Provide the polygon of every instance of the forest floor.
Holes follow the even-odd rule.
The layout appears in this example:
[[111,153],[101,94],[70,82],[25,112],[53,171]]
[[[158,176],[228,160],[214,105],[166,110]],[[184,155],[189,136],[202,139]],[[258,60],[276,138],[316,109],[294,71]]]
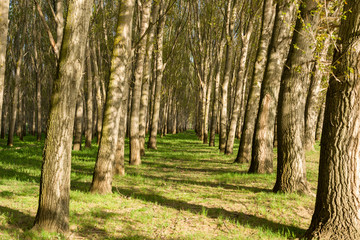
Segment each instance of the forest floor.
[[[247,174],[248,164],[243,165],[233,164],[238,145],[236,145],[234,155],[228,156],[219,153],[217,147],[209,147],[200,142],[192,130],[178,135],[169,135],[158,139],[158,150],[147,150],[141,166],[126,166],[126,176],[116,176],[113,182],[113,194],[105,195],[93,195],[88,192],[92,177],[97,151],[97,147],[73,153],[72,162],[70,211],[70,231],[69,239],[218,239],[284,239],[301,237],[310,223],[314,205],[317,181],[319,149],[307,153],[307,176],[314,194],[310,195],[284,194],[276,194],[271,191],[277,177],[275,173],[267,175]],[[43,142],[37,142],[33,136],[26,136],[23,142],[16,140],[13,148],[6,147],[6,140],[0,140],[0,239],[63,239],[63,236],[45,233],[34,233],[31,229],[37,211]],[[276,172],[276,160],[274,168]]]

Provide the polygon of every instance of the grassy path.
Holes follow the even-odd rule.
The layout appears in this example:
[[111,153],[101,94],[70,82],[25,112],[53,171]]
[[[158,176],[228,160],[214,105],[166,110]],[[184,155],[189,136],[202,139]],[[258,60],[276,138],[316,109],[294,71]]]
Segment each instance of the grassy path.
[[[309,225],[314,205],[314,196],[301,196],[294,194],[273,194],[271,190],[275,182],[275,174],[267,175],[246,174],[249,165],[237,165],[232,163],[235,156],[226,156],[219,154],[217,148],[211,148],[200,143],[192,131],[168,136],[158,140],[159,150],[149,150],[143,159],[143,163],[140,167],[127,166],[125,177],[115,177],[113,184],[113,194],[104,196],[88,194],[97,150],[95,146],[91,149],[73,153],[70,216],[71,239],[282,239],[299,237]],[[7,148],[5,140],[0,140],[0,239],[57,239],[62,237],[45,233],[37,234],[30,231],[37,207],[42,150],[43,142],[39,143],[31,136],[27,136],[24,142],[16,141],[13,148]],[[308,152],[307,157],[308,179],[315,194],[318,166],[317,162],[318,152]]]

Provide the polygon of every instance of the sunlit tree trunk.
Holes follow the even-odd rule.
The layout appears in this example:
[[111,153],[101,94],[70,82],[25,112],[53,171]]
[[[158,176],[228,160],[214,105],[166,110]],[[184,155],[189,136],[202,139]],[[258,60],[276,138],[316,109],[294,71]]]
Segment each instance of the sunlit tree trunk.
[[330,81],[326,99],[326,103],[323,134],[321,145],[319,173],[316,202],[315,209],[310,226],[305,235],[306,239],[360,239],[360,146],[359,142],[360,136],[360,45],[359,39],[360,21],[360,1],[348,1],[343,10],[346,15],[342,20],[340,27],[338,45],[335,51],[333,62],[334,69]]
[[87,115],[86,113],[86,118],[85,141],[85,148],[91,148],[91,144],[93,132],[93,81],[92,66],[91,62],[90,47],[88,42],[87,47],[86,55],[87,69],[86,90],[86,109]]
[[84,111],[83,92],[83,86],[84,80],[82,75],[80,82],[81,80],[81,83],[77,99],[76,100],[76,107],[75,116],[74,131],[73,150],[76,151],[82,150],[81,149],[82,137],[83,121]]
[[313,0],[306,0],[301,4],[300,11],[300,15],[297,20],[289,53],[282,76],[279,98],[278,115],[278,148],[277,179],[274,188],[274,192],[296,192],[305,193],[310,191],[306,178],[305,157],[305,153],[303,144],[304,132],[304,121],[306,96],[310,81],[310,75],[313,64],[313,56],[316,42],[313,38],[316,34],[317,27],[319,22],[319,12],[317,11],[318,3]]
[[70,187],[71,152],[76,99],[81,80],[83,60],[85,56],[86,37],[87,37],[92,6],[93,1],[87,0],[70,0],[66,26],[64,32],[64,41],[62,45],[58,67],[58,74],[54,83],[54,87],[52,95],[50,115],[48,123],[47,136],[45,142],[41,175],[39,201],[38,209],[35,221],[35,228],[43,229],[48,231],[65,232],[69,231],[69,211]]
[[2,0],[0,3],[0,123],[1,125],[3,120],[2,117],[3,102],[4,96],[4,90],[5,86],[4,83],[5,75],[6,61],[5,63],[6,57],[7,38],[8,28],[8,20],[9,4],[9,0]]
[[[160,117],[161,95],[162,84],[163,72],[163,42],[164,34],[165,20],[165,16],[160,19],[158,25],[156,39],[156,49],[155,53],[156,65],[156,82],[154,98],[154,104],[153,113],[151,121],[150,134],[148,144],[148,148],[157,149],[157,141],[156,141],[158,129],[160,121]],[[159,15],[162,15],[164,11],[163,6],[160,6]]]
[[292,25],[294,24],[296,16],[296,2],[292,1],[283,1],[276,6],[276,13],[274,29],[269,51],[269,57],[262,85],[260,100],[260,104],[256,122],[249,173],[272,173],[273,169],[273,153],[274,129],[281,78],[282,71],[289,51],[292,34]]
[[254,73],[252,77],[251,83],[251,87],[248,98],[241,137],[240,142],[238,154],[235,162],[240,163],[245,163],[250,162],[251,158],[251,152],[255,127],[255,123],[260,101],[261,86],[264,76],[267,60],[269,47],[272,35],[275,17],[275,5],[273,0],[265,0],[263,8],[263,16],[261,28],[261,33],[259,45],[254,66]]
[[109,83],[105,107],[103,122],[102,133],[90,191],[93,193],[107,194],[112,192],[112,186],[113,168],[117,146],[120,116],[119,110],[121,106],[126,80],[127,69],[129,64],[129,59],[131,56],[132,23],[134,7],[134,0],[123,0],[120,8],[119,8],[117,28],[112,58]]
[[[134,81],[132,87],[131,111],[130,112],[130,156],[129,163],[132,165],[137,165],[141,164],[140,144],[139,137],[139,118],[140,106],[141,92],[144,63],[146,52],[146,44],[147,36],[146,36],[139,40],[139,45],[137,49],[137,53],[135,59]],[[142,3],[143,4],[142,9],[141,21],[140,25],[139,36],[142,37],[145,33],[149,25],[149,20],[152,0],[143,0]]]

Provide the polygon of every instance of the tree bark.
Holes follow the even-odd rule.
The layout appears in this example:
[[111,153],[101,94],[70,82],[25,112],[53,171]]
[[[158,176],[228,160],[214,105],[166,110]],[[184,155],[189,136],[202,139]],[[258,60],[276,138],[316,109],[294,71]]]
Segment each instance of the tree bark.
[[322,103],[321,106],[317,120],[316,134],[315,139],[317,141],[321,139],[322,130],[324,118],[325,107],[325,103],[324,99],[322,99]]
[[228,90],[232,66],[233,52],[233,35],[234,21],[236,16],[234,13],[234,7],[233,5],[234,1],[228,1],[226,15],[226,24],[223,26],[226,28],[225,32],[227,42],[226,43],[225,62],[223,78],[221,85],[221,94],[220,125],[219,148],[220,152],[225,152],[226,143],[227,135],[227,123],[228,115],[227,111],[228,105],[227,107],[228,99]]
[[9,0],[2,0],[0,4],[0,124],[1,126],[3,120],[2,117],[3,102],[4,96],[4,87],[5,89],[4,81],[5,77],[6,61],[7,38],[8,28],[8,22],[9,4]]
[[[155,55],[156,59],[156,82],[154,98],[154,103],[153,114],[151,119],[151,123],[150,134],[148,144],[148,148],[157,149],[157,134],[160,121],[161,93],[162,86],[163,70],[163,41],[164,37],[165,15],[159,21],[157,30],[156,47]],[[160,17],[164,11],[163,6],[160,6],[159,13]]]
[[92,5],[93,1],[71,0],[69,3],[69,10],[67,18],[67,23],[64,32],[64,38],[61,50],[58,68],[58,74],[55,81],[52,95],[50,115],[48,123],[47,136],[45,142],[41,175],[39,201],[38,209],[35,221],[35,228],[65,233],[69,230],[69,216],[70,182],[71,158],[71,151],[75,111],[76,99],[81,80],[83,60],[85,55],[86,38],[88,31]]
[[[151,25],[151,28],[146,39],[146,53],[144,63],[143,73],[144,71],[143,80],[140,106],[139,121],[139,133],[140,151],[140,155],[143,156],[145,155],[145,146],[146,124],[146,118],[148,109],[149,99],[149,89],[152,72],[151,66],[154,46],[155,26]],[[158,11],[158,4],[154,4],[151,11],[151,15],[150,24],[155,24],[157,19]]]
[[360,146],[359,142],[360,136],[360,80],[359,76],[360,72],[360,43],[359,39],[360,13],[360,1],[349,1],[344,7],[344,12],[347,18],[343,18],[340,27],[339,38],[333,61],[334,70],[334,74],[330,79],[326,100],[325,117],[321,146],[319,172],[317,193],[315,209],[311,224],[305,235],[306,239],[360,239],[360,178],[359,174],[360,162]]
[[275,192],[293,192],[306,193],[310,191],[306,178],[305,159],[305,155],[303,143],[304,133],[304,120],[306,95],[309,85],[311,72],[313,64],[313,56],[315,48],[313,36],[315,36],[319,20],[319,11],[317,11],[317,2],[313,0],[306,0],[301,4],[300,11],[300,16],[297,20],[291,46],[282,77],[280,90],[278,112],[278,154],[277,177],[276,183],[273,190]]
[[294,24],[296,16],[296,2],[292,1],[284,1],[276,5],[276,14],[272,40],[271,40],[269,57],[262,85],[260,100],[260,104],[255,127],[251,161],[249,173],[273,173],[273,153],[274,131],[274,127],[276,116],[276,112],[281,79],[281,74],[289,51],[292,34],[291,26]]
[[86,55],[87,65],[87,69],[86,90],[86,112],[87,112],[86,117],[86,121],[85,140],[85,148],[91,148],[92,137],[93,133],[93,82],[92,65],[91,63],[90,46],[88,42],[87,47]]
[[311,77],[311,82],[307,98],[305,112],[305,135],[304,139],[305,141],[304,146],[305,150],[314,150],[315,140],[316,136],[316,132],[317,120],[321,106],[320,100],[323,99],[321,91],[321,85],[323,77],[328,77],[324,73],[324,69],[330,66],[326,66],[326,62],[329,48],[331,43],[329,35],[322,44],[323,49],[319,49],[319,54],[318,58],[319,58],[314,67],[313,74]]
[[124,0],[119,8],[117,28],[114,46],[110,73],[110,77],[107,95],[104,113],[102,132],[97,158],[94,171],[92,183],[90,191],[93,193],[106,194],[112,192],[112,186],[113,168],[117,146],[120,116],[120,112],[119,112],[121,104],[126,81],[127,68],[129,67],[129,60],[131,56],[132,23],[134,7],[134,0]]
[[250,162],[254,131],[255,131],[255,123],[260,101],[261,86],[264,76],[266,66],[269,47],[271,38],[273,31],[274,22],[275,18],[275,6],[273,0],[265,0],[263,8],[263,18],[261,28],[261,33],[258,51],[257,52],[256,59],[254,67],[254,73],[252,77],[251,83],[251,87],[248,98],[245,115],[241,138],[237,157],[235,161],[237,163],[245,163]]
[[79,151],[81,150],[83,122],[84,111],[83,94],[83,85],[84,81],[83,76],[82,74],[80,82],[81,81],[80,87],[76,101],[75,121],[74,124],[74,131],[73,150],[75,151]]
[[137,55],[135,59],[135,64],[134,79],[132,91],[131,107],[130,120],[130,155],[129,161],[130,165],[140,165],[141,163],[140,143],[139,136],[139,125],[140,121],[139,117],[141,93],[142,81],[144,65],[146,50],[147,36],[142,37],[145,33],[149,25],[149,21],[151,5],[152,1],[148,0],[143,0],[142,16],[140,26],[139,34],[141,37],[137,51]]

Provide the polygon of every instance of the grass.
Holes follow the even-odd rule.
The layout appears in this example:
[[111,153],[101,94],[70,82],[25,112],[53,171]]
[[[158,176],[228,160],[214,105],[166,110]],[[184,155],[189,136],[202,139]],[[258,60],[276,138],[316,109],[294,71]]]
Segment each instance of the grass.
[[[231,164],[236,155],[228,156],[219,153],[216,147],[209,147],[201,143],[192,131],[191,131],[158,139],[158,150],[147,150],[141,166],[127,166],[125,177],[116,176],[113,182],[113,194],[103,196],[90,194],[88,190],[90,186],[97,150],[96,144],[93,148],[73,153],[72,162],[70,211],[70,239],[279,239],[283,239],[300,237],[305,231],[310,223],[314,205],[314,196],[290,194],[273,194],[271,190],[275,182],[276,173],[267,175],[247,174],[248,165]],[[6,140],[0,140],[0,239],[64,239],[64,236],[46,233],[36,233],[31,230],[37,208],[43,142],[37,142],[33,136],[26,136],[23,142],[16,139],[13,148],[6,147]],[[319,150],[318,146],[315,151],[306,153],[308,178],[314,193],[316,189]]]

